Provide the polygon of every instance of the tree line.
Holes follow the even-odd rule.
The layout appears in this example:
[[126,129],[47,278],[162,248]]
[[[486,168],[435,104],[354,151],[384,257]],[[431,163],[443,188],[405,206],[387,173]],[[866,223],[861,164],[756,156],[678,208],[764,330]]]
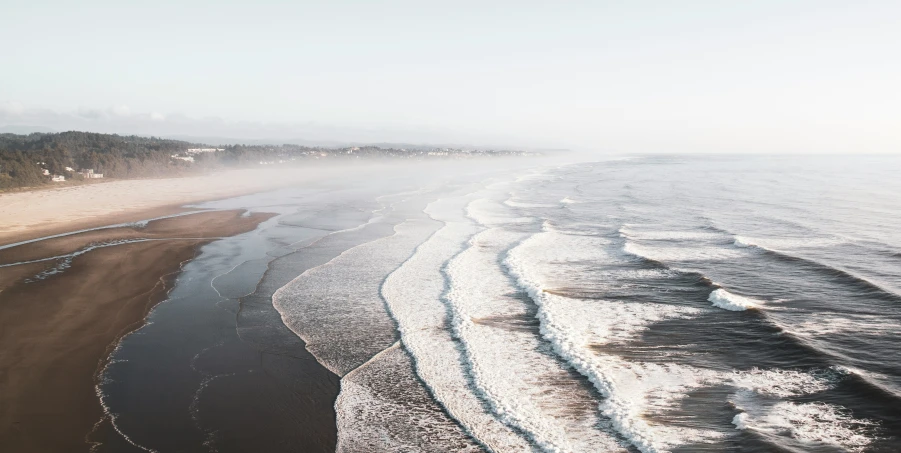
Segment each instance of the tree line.
[[212,147],[209,145],[162,138],[71,131],[59,133],[0,134],[0,190],[14,188],[39,186],[51,183],[50,175],[63,175],[68,180],[82,180],[81,170],[91,169],[107,178],[137,178],[177,176],[200,173],[226,167],[279,164],[302,160],[328,158],[332,159],[387,158],[425,158],[437,155],[444,156],[504,155],[523,154],[517,151],[490,151],[441,149],[439,153],[427,147],[402,149],[371,146],[336,148],[313,147],[289,144],[281,145],[222,145],[217,152],[188,152],[192,149]]

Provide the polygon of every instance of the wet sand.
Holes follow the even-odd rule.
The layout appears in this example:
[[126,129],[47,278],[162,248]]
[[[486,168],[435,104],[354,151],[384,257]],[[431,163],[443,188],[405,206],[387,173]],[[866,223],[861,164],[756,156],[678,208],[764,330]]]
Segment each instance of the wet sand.
[[36,273],[53,265],[55,261],[0,268],[0,423],[0,452],[58,452],[88,451],[86,437],[104,414],[93,386],[110,350],[122,336],[140,326],[153,306],[164,299],[183,263],[194,257],[199,247],[216,237],[228,236],[252,230],[270,214],[256,214],[244,218],[241,211],[211,211],[151,222],[145,229],[119,228],[84,233],[16,247],[0,251],[0,264],[71,253],[89,244],[113,240],[149,240],[98,248],[74,258],[69,268],[45,279],[28,282]]

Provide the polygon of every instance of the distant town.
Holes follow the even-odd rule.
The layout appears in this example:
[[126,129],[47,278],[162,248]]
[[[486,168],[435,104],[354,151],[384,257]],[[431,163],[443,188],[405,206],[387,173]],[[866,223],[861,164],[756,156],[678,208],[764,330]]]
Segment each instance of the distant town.
[[518,150],[416,146],[394,147],[371,146],[315,147],[290,144],[276,145],[229,145],[214,147],[204,144],[153,137],[127,136],[82,132],[61,132],[63,133],[0,134],[0,190],[31,187],[109,178],[122,179],[187,175],[229,167],[246,167],[280,165],[301,165],[305,162],[321,160],[390,159],[456,159],[522,156],[535,156],[541,153]]

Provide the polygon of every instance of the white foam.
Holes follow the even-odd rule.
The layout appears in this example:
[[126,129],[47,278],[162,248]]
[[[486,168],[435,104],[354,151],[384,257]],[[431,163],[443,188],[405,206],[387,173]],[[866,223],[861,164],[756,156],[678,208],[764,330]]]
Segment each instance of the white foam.
[[798,249],[827,247],[837,245],[848,242],[850,240],[841,236],[807,237],[802,237],[758,238],[736,235],[734,238],[734,245],[738,247],[749,247],[754,246],[774,251]]
[[371,451],[376,444],[378,451],[404,452],[413,451],[425,452],[454,451],[475,453],[482,450],[441,409],[431,398],[412,373],[412,365],[408,355],[396,343],[341,379],[341,391],[335,403],[338,440],[336,451],[340,453]]
[[600,411],[611,420],[614,428],[640,451],[647,453],[666,451],[674,446],[718,438],[724,434],[711,431],[653,424],[642,415],[649,411],[670,407],[690,390],[721,379],[718,373],[672,364],[631,363],[619,357],[599,353],[591,347],[629,338],[652,323],[667,318],[692,316],[697,310],[660,304],[570,299],[546,292],[542,282],[543,271],[564,259],[579,259],[593,252],[591,248],[565,242],[579,237],[540,232],[510,251],[504,262],[511,273],[539,307],[538,315],[542,336],[551,343],[555,352],[591,381],[605,399],[600,405]]
[[596,410],[596,403],[589,392],[572,376],[564,365],[544,352],[545,345],[528,324],[530,317],[529,306],[517,298],[516,291],[498,264],[498,255],[528,234],[493,228],[478,234],[471,241],[472,245],[449,263],[446,271],[453,289],[446,295],[453,314],[453,330],[464,346],[466,360],[476,388],[498,418],[524,432],[545,451],[617,451],[621,449],[613,437],[597,427],[602,423]]
[[734,398],[735,407],[742,411],[733,418],[732,422],[738,430],[754,430],[772,436],[787,437],[796,443],[798,447],[806,449],[816,445],[828,445],[854,452],[864,451],[873,439],[871,432],[876,423],[870,420],[853,418],[848,410],[840,406],[821,402],[805,403],[798,403],[783,401],[770,404],[757,398],[752,394],[740,392]]
[[809,314],[809,317],[802,322],[784,326],[786,330],[804,337],[816,337],[816,336],[853,334],[857,333],[890,337],[896,337],[901,336],[901,324],[894,318],[890,318],[875,314],[858,314],[818,312]]
[[504,201],[505,205],[513,207],[524,208],[554,208],[559,206],[555,204],[537,203],[530,203],[526,202],[516,201],[512,199],[508,199]]
[[711,246],[678,247],[670,246],[653,246],[627,241],[624,246],[623,251],[629,254],[654,261],[663,262],[711,261],[722,260],[730,260],[740,258],[744,256],[741,251],[727,248]]
[[794,370],[764,370],[755,368],[750,370],[741,372],[733,372],[731,378],[732,384],[736,387],[766,395],[776,396],[782,398],[817,393],[832,388],[843,373],[832,370],[827,370],[811,372],[802,372]]
[[562,199],[561,198],[560,202],[566,204],[572,204],[581,203],[581,201],[579,201],[572,199],[568,197],[566,197]]
[[566,225],[560,225],[546,219],[542,223],[542,231],[556,232],[573,235],[590,236],[596,236],[603,233],[613,227],[609,224],[589,223],[570,223]]
[[[434,219],[445,222],[445,226],[417,248],[416,253],[388,277],[382,287],[381,292],[398,327],[404,347],[411,354],[416,372],[435,398],[468,433],[492,451],[529,451],[529,442],[486,411],[478,396],[470,390],[468,371],[464,367],[464,359],[451,332],[445,328],[448,321],[447,308],[441,300],[446,289],[442,266],[463,248],[466,240],[479,231],[472,223],[463,217],[463,208],[468,201],[461,197],[433,202],[424,210]],[[446,446],[445,451],[453,450]]]
[[556,179],[556,177],[545,173],[550,169],[544,169],[542,170],[535,170],[527,174],[519,176],[515,180],[515,182],[536,181],[547,181]]
[[535,218],[531,217],[519,217],[512,214],[508,207],[496,201],[486,198],[479,198],[470,202],[466,207],[466,215],[480,224],[487,225],[519,224],[535,222]]
[[714,306],[727,310],[734,311],[742,311],[759,308],[765,303],[760,300],[737,295],[729,292],[721,288],[711,292],[708,299]]
[[713,240],[722,238],[723,235],[719,233],[691,231],[663,230],[642,230],[623,226],[619,230],[621,237],[639,240],[646,240],[650,241],[663,240]]
[[832,387],[836,382],[838,374],[828,370],[811,372],[754,369],[746,371],[721,372],[674,364],[659,364],[631,362],[622,357],[603,353],[603,345],[631,341],[652,323],[677,317],[689,318],[698,314],[700,310],[663,304],[574,299],[550,292],[546,282],[573,277],[574,264],[584,261],[596,263],[616,258],[605,253],[600,243],[592,244],[594,238],[565,235],[554,232],[543,232],[535,235],[510,251],[504,262],[520,285],[526,289],[539,307],[538,317],[541,322],[541,332],[553,346],[556,353],[567,360],[578,371],[587,377],[607,399],[600,404],[600,410],[613,421],[614,427],[642,452],[658,452],[696,442],[702,443],[722,438],[724,432],[680,427],[650,421],[643,415],[672,409],[690,390],[706,386],[726,384],[756,394],[779,398],[816,393]]
[[394,325],[378,292],[383,280],[412,254],[417,245],[423,241],[440,226],[435,221],[414,219],[396,225],[394,235],[353,247],[325,264],[308,270],[274,293],[273,304],[287,326],[305,341],[307,349],[327,368],[336,374],[342,376],[394,342]]

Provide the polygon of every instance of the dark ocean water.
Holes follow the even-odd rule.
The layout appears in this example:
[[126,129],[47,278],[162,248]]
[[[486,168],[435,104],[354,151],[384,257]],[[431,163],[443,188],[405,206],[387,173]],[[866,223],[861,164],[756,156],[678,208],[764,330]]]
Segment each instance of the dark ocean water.
[[114,421],[98,429],[101,451],[581,451],[741,451],[888,452],[901,450],[901,218],[901,159],[868,157],[677,157],[637,158],[562,165],[533,162],[497,166],[453,165],[250,196],[209,205],[279,213],[254,232],[209,244],[185,269],[169,299],[154,310],[146,327],[122,340],[98,390]]

